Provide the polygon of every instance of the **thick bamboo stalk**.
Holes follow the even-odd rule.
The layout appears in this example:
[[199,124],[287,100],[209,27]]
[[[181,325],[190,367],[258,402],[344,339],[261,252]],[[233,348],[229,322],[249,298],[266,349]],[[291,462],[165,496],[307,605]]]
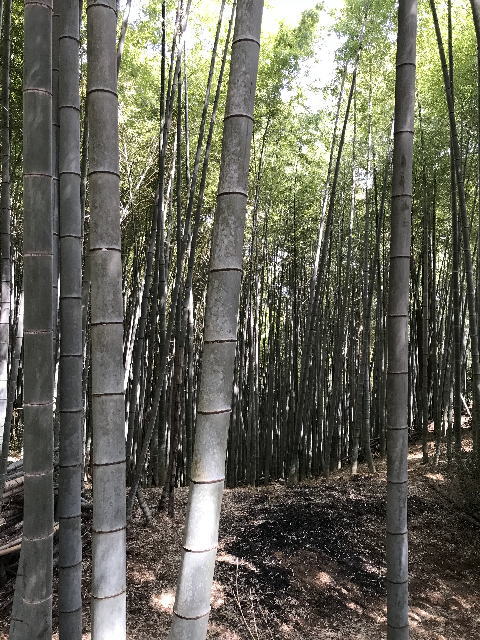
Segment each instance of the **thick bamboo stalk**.
[[387,393],[387,577],[387,636],[389,640],[407,640],[409,636],[408,611],[408,542],[407,519],[408,445],[408,344],[412,185],[413,137],[415,93],[417,7],[417,0],[400,0],[398,14],[393,165],[389,286],[387,329],[388,352]]
[[92,640],[122,640],[126,634],[126,555],[124,398],[122,279],[119,186],[118,115],[116,44],[117,0],[89,0],[87,7],[87,24],[89,151],[90,241],[91,317],[91,398],[93,441],[93,510],[92,557],[93,573],[92,596]]
[[[55,371],[58,363],[58,333],[59,277],[59,145],[59,121],[58,100],[59,78],[59,42],[60,16],[63,0],[53,0],[52,29],[52,204],[53,226],[53,260],[52,285],[53,289],[52,302],[53,330],[52,343],[54,367]],[[57,417],[57,407],[55,407],[54,436],[55,450],[58,446],[58,431],[59,423]],[[58,389],[54,388],[54,394],[56,399]],[[58,376],[54,375],[54,381]]]
[[82,636],[82,609],[81,586],[82,559],[81,518],[81,494],[83,406],[82,381],[83,350],[82,329],[82,223],[80,195],[80,107],[79,84],[79,21],[78,0],[63,0],[59,34],[59,163],[60,197],[59,225],[60,237],[60,330],[59,406],[60,414],[59,490],[58,516],[60,529],[59,534],[59,634],[61,640],[80,640]]
[[174,609],[174,616],[169,638],[177,640],[203,640],[206,635],[210,605],[210,597],[217,546],[220,508],[224,482],[227,435],[231,411],[233,372],[236,343],[238,305],[241,283],[243,239],[246,209],[247,183],[251,140],[253,125],[253,111],[259,52],[259,40],[263,4],[262,0],[242,0],[238,3],[234,36],[224,129],[221,166],[208,282],[201,381],[199,393],[197,423],[191,485],[182,561]]
[[53,510],[53,353],[52,349],[53,329],[52,307],[53,303],[52,274],[53,259],[52,210],[52,1],[48,0],[40,3],[35,0],[25,0],[24,83],[24,143],[23,152],[24,174],[24,288],[25,294],[24,345],[24,526],[22,546],[23,566],[23,620],[27,637],[33,640],[50,640],[52,633]]

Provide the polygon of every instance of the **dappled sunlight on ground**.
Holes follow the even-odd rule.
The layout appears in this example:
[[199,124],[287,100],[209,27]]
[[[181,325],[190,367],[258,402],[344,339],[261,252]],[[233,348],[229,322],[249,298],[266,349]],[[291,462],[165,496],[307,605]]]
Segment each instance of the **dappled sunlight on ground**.
[[172,614],[175,598],[175,594],[173,590],[171,591],[163,592],[159,594],[152,594],[150,601],[151,606],[156,609],[160,611]]
[[421,449],[414,449],[413,451],[409,452],[408,459],[410,461],[415,461],[422,460],[422,453]]
[[443,483],[445,482],[445,478],[443,474],[439,473],[429,472],[430,473],[425,473],[425,477],[434,481],[438,483]]
[[225,591],[223,585],[216,581],[214,581],[212,590],[212,594],[211,603],[212,609],[218,609],[222,607],[225,603]]
[[220,552],[217,556],[217,561],[226,563],[231,565],[245,567],[250,570],[255,572],[258,570],[254,564],[250,563],[242,558],[240,558],[228,553],[224,553]]
[[143,567],[139,569],[134,568],[130,573],[130,577],[135,583],[150,582],[155,581],[156,577],[154,572]]

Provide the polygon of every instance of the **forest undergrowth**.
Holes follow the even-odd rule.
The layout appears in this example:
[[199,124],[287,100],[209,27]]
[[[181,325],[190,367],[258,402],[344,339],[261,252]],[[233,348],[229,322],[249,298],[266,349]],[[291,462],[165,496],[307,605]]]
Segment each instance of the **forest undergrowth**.
[[[352,478],[347,470],[338,472],[329,478],[306,481],[292,488],[280,483],[255,488],[245,487],[226,491],[220,526],[220,545],[213,592],[210,640],[304,640],[323,639],[376,640],[385,637],[384,536],[385,506],[385,464],[380,462],[376,474],[361,473]],[[480,637],[480,550],[476,542],[480,525],[480,510],[466,478],[441,462],[438,467],[422,464],[421,445],[411,444],[409,458],[410,480],[409,503],[411,602],[410,619],[412,640],[454,640]],[[177,507],[174,521],[156,510],[161,492],[155,488],[144,491],[153,516],[152,524],[147,527],[140,509],[134,516],[128,532],[128,639],[136,640],[166,639],[170,620],[188,490],[183,487],[176,492]],[[89,536],[90,523],[87,511],[83,524],[85,629],[90,628],[88,606],[90,573]],[[6,640],[10,608],[1,610],[0,637]]]

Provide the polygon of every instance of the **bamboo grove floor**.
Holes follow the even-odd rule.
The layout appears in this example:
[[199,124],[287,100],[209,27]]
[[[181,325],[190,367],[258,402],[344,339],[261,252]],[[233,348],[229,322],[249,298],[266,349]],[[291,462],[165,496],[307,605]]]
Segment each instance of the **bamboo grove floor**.
[[[219,557],[216,571],[209,638],[219,640],[315,640],[319,639],[379,640],[385,636],[384,547],[385,493],[385,466],[380,463],[377,475],[366,475],[362,467],[359,477],[351,479],[346,471],[292,488],[278,483],[267,487],[226,490],[221,522]],[[480,637],[480,513],[464,502],[470,491],[441,464],[437,469],[421,464],[421,449],[413,445],[410,450],[410,496],[411,640],[467,640]],[[145,527],[141,513],[137,512],[129,530],[128,557],[128,639],[133,640],[166,639],[178,565],[187,491],[181,488],[176,495],[177,514],[173,522],[164,515],[155,515],[152,527]],[[9,609],[0,611],[0,638],[7,639]],[[144,492],[154,514],[160,491],[153,489]],[[87,604],[91,559],[86,555],[84,594]],[[84,524],[86,544],[89,524],[88,519]],[[85,612],[85,628],[89,628],[88,611]]]

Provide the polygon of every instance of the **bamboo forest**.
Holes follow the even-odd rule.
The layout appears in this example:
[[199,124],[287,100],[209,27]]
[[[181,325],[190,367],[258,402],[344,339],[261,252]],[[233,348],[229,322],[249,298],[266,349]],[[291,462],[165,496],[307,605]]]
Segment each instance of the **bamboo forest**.
[[476,640],[480,634],[480,0],[0,0],[0,640]]

